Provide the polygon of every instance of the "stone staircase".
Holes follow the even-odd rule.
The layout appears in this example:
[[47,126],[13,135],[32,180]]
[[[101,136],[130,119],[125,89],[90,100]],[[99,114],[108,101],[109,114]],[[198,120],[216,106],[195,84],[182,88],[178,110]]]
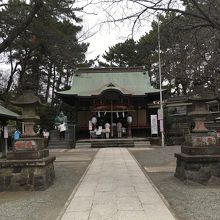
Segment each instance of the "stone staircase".
[[89,142],[77,141],[75,147],[76,148],[91,148],[91,143]]
[[60,140],[59,139],[55,140],[49,141],[49,145],[47,146],[51,149],[52,148],[71,148],[71,143],[70,142],[65,140]]
[[151,145],[149,139],[143,138],[124,138],[122,139],[92,139],[78,140],[76,143],[75,148],[99,148],[118,147],[125,147],[129,148],[140,147],[138,148],[150,147]]
[[137,148],[141,148],[150,147],[151,145],[150,141],[146,140],[144,141],[134,141],[134,147]]
[[116,147],[134,147],[134,141],[129,139],[127,140],[116,139],[112,140],[110,138],[109,140],[99,141],[95,141],[91,142],[91,147],[94,148],[99,148]]
[[49,149],[60,148],[72,148],[74,144],[73,140],[69,138],[68,133],[66,133],[65,138],[64,140],[60,140],[59,135],[59,131],[55,130],[52,130],[50,133],[50,138],[48,146]]

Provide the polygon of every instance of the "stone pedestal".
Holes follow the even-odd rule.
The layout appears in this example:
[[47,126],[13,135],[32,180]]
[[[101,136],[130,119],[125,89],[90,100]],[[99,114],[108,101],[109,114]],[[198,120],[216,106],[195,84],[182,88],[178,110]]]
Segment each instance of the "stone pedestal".
[[211,97],[204,88],[202,82],[198,79],[194,82],[195,88],[194,96],[193,94],[189,99],[189,101],[192,102],[192,110],[189,114],[194,121],[195,126],[194,127],[191,134],[185,136],[185,143],[181,147],[181,154],[175,154],[177,161],[175,176],[181,180],[186,181],[192,181],[203,184],[209,184],[216,183],[220,184],[220,147],[217,147],[217,137],[216,133],[209,132],[205,125],[205,119],[209,113],[206,102],[210,101],[215,99],[215,97]]
[[0,191],[5,191],[34,190],[44,190],[50,186],[53,182],[55,178],[54,166],[53,165],[54,157],[49,156],[49,150],[44,148],[44,139],[39,137],[30,137],[26,138],[22,138],[18,141],[16,141],[14,147],[13,151],[8,151],[6,159],[0,160]]
[[11,151],[7,153],[7,160],[16,160],[20,161],[18,160],[33,159],[41,159],[45,157],[48,157],[49,155],[49,150],[47,149],[42,149],[44,150],[30,151],[19,151],[11,152]]
[[50,186],[53,182],[55,178],[55,174],[54,169],[53,162],[56,158],[48,156],[40,159],[25,159],[21,160],[11,159],[4,159],[0,160],[0,191],[9,191],[30,190],[44,190]]
[[186,146],[197,147],[209,147],[216,146],[217,141],[217,137],[216,133],[208,132],[199,132],[195,133],[192,133],[185,136],[185,144]]
[[186,181],[190,180],[191,181],[197,182],[201,184],[207,184],[220,183],[220,147],[216,146],[216,139],[217,139],[216,135],[212,133],[205,132],[203,133],[193,133],[187,136],[185,144],[181,148],[181,154],[174,154],[177,159],[177,164],[175,173],[175,177],[179,178],[181,180]]
[[176,154],[177,161],[177,165],[176,169],[175,176],[176,177],[183,181],[193,181],[202,184],[206,185],[209,184],[220,184],[220,154],[216,155],[203,155],[199,156],[193,155],[180,154]]

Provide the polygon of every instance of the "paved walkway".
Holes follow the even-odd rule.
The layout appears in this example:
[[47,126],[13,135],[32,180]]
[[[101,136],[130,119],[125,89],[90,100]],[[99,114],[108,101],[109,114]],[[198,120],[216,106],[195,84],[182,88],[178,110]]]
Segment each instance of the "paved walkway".
[[75,193],[73,193],[66,208],[63,213],[58,219],[67,220],[173,220],[175,219],[159,195],[130,154],[126,148],[106,148],[104,149],[100,149]]

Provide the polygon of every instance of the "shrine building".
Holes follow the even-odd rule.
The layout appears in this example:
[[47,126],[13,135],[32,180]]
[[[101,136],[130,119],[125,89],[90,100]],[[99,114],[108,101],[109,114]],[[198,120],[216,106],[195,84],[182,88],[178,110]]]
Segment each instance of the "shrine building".
[[76,107],[76,126],[80,136],[88,137],[90,131],[100,128],[103,129],[106,122],[110,123],[111,129],[110,137],[117,138],[116,125],[119,120],[122,124],[122,136],[127,137],[129,129],[131,130],[131,135],[134,137],[149,137],[151,133],[150,115],[155,114],[156,116],[158,107],[153,107],[152,103],[159,100],[159,89],[152,88],[148,74],[144,67],[130,67],[126,68],[118,67],[109,67],[107,68],[79,68],[74,74],[71,89],[64,91],[56,92],[57,96],[64,102]]

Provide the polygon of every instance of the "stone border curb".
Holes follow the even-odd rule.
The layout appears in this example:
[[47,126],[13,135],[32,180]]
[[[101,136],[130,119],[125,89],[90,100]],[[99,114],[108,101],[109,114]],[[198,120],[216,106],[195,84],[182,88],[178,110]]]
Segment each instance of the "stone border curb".
[[140,164],[134,156],[130,151],[129,149],[128,151],[129,153],[136,162],[146,177],[149,181],[150,183],[158,194],[164,203],[165,205],[171,213],[173,215],[174,219],[179,220],[179,218],[177,217],[169,203],[163,195],[156,186],[151,179],[147,173],[147,172]]

